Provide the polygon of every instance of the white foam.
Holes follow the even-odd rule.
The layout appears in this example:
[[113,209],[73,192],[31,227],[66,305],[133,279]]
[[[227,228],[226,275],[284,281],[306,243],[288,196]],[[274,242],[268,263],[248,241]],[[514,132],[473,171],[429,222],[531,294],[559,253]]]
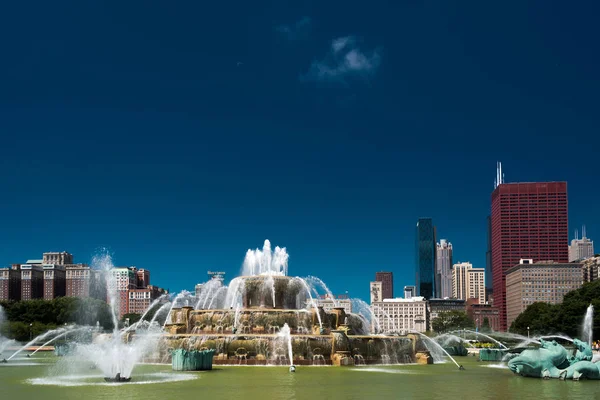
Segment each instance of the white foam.
[[482,365],[482,367],[490,368],[503,369],[508,369],[507,365],[505,364],[489,364],[485,365]]
[[[153,374],[145,374],[135,377],[129,382],[104,382],[102,375],[81,375],[59,376],[55,376],[40,378],[33,378],[26,381],[33,385],[45,385],[69,387],[82,386],[110,386],[133,385],[150,384],[176,382],[194,380],[198,378],[198,374],[186,373],[155,373]],[[86,381],[89,379],[97,379],[97,382],[93,381]]]

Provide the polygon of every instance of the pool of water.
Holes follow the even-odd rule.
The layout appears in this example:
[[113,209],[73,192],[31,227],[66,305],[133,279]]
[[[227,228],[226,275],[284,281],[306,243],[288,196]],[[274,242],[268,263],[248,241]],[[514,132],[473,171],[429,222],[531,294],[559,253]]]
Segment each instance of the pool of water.
[[131,383],[117,384],[104,382],[98,371],[82,368],[78,371],[67,373],[55,361],[54,357],[39,357],[0,365],[0,397],[8,399],[80,400],[117,398],[130,400],[209,399],[308,399],[494,399],[600,399],[600,381],[579,381],[542,380],[517,376],[495,363],[478,362],[472,357],[458,357],[459,362],[467,369],[461,372],[451,363],[428,365],[341,367],[298,367],[297,373],[289,373],[287,367],[219,367],[212,371],[183,373],[172,371],[169,365],[141,365],[136,367]]

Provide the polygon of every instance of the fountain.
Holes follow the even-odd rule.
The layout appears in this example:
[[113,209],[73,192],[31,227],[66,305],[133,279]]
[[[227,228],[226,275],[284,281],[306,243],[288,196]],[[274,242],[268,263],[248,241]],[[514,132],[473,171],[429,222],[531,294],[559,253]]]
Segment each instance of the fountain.
[[[11,340],[4,337],[0,334],[0,355],[10,346],[17,342],[13,341],[15,340]],[[0,329],[6,320],[4,310],[2,306],[0,306]]]
[[582,330],[582,336],[583,340],[587,342],[591,347],[593,338],[593,326],[594,308],[592,304],[590,304],[587,309],[584,319]]
[[[334,301],[331,309],[326,310],[315,302],[315,296],[327,295],[333,299],[332,293],[321,279],[314,277],[301,278],[288,276],[288,263],[289,257],[285,248],[276,247],[272,249],[270,242],[266,240],[262,249],[248,250],[243,263],[241,276],[236,277],[226,286],[219,280],[213,278],[199,287],[198,297],[190,304],[175,299],[164,324],[166,344],[163,349],[184,349],[188,351],[204,349],[215,349],[214,365],[266,365],[270,364],[281,365],[284,358],[291,371],[299,365],[354,365],[356,359],[361,364],[402,363],[414,363],[417,345],[423,341],[417,334],[393,335],[369,335],[371,325],[379,327],[379,321],[374,321],[369,305],[356,301],[358,314],[348,313]],[[284,336],[287,343],[287,352],[279,352],[277,346]]]
[[160,331],[150,324],[146,331],[136,330],[135,335],[130,333],[127,329],[120,331],[118,325],[117,310],[119,309],[116,280],[110,272],[113,267],[111,256],[106,254],[94,258],[94,266],[102,272],[105,278],[109,303],[113,324],[113,334],[98,335],[90,344],[78,344],[75,349],[75,354],[82,359],[91,362],[103,372],[105,381],[110,382],[127,382],[131,380],[131,375],[135,366],[143,357],[157,346],[160,336]]

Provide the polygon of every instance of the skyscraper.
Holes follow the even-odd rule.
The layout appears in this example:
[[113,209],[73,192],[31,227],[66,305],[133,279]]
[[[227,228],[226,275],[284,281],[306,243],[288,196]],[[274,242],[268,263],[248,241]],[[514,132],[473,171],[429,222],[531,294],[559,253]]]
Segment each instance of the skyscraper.
[[390,299],[394,298],[393,293],[393,276],[392,272],[381,272],[376,272],[375,282],[376,281],[382,282],[382,299]]
[[491,220],[492,268],[494,303],[500,310],[500,330],[507,330],[506,309],[506,271],[516,265],[524,258],[536,261],[545,261],[568,262],[568,219],[567,182],[521,183],[505,183],[499,166],[495,188],[491,196]]
[[431,218],[420,218],[417,223],[416,228],[416,276],[417,296],[421,296],[427,299],[435,297],[435,291],[436,281],[435,277],[436,249],[435,229]]
[[571,242],[568,249],[569,255],[569,262],[586,259],[594,256],[594,252],[593,241],[586,237],[585,225],[582,229],[582,237],[583,238],[579,239],[577,230],[575,233],[575,238]]
[[472,264],[468,262],[463,263],[458,263],[453,266],[452,285],[452,297],[456,299],[466,300],[473,299],[477,299],[479,304],[485,304],[485,287],[484,268],[473,268]]
[[437,243],[436,258],[437,279],[436,296],[442,299],[452,297],[452,259],[453,249],[452,244],[445,239],[441,239],[439,243]]

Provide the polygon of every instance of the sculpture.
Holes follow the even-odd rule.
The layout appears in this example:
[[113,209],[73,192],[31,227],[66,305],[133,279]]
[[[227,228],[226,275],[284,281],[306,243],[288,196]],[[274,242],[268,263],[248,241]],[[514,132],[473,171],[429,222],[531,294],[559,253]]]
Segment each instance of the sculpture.
[[537,349],[525,350],[520,354],[511,359],[508,363],[509,369],[515,373],[524,376],[535,377],[547,379],[551,378],[568,379],[578,380],[582,378],[593,379],[600,379],[600,362],[596,363],[591,362],[592,358],[592,352],[589,344],[576,339],[574,341],[577,350],[574,356],[569,356],[567,350],[555,341],[546,341],[540,339],[541,347]]

